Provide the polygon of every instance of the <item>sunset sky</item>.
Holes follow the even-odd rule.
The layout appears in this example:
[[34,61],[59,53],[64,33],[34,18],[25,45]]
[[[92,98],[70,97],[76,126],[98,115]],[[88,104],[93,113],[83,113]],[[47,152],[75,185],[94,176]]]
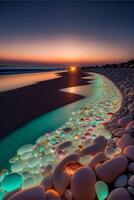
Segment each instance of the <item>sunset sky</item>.
[[88,2],[84,1],[62,2],[60,1],[56,2],[52,1],[46,2],[27,2],[0,2],[0,61],[4,62],[9,61],[15,61],[47,63],[80,63],[97,64],[117,62],[129,60],[134,58],[134,2],[125,2],[121,1],[115,2]]

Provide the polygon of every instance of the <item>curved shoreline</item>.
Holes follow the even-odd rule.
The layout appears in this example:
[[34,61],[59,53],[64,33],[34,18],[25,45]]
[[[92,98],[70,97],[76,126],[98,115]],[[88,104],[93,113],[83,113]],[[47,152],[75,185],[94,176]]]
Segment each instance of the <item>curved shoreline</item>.
[[[68,105],[61,108],[57,109],[38,118],[30,122],[24,126],[22,128],[18,129],[12,133],[1,142],[0,149],[1,153],[4,157],[4,159],[5,160],[1,160],[1,163],[6,163],[6,160],[9,160],[17,150],[18,148],[24,144],[29,143],[33,143],[38,136],[39,138],[39,135],[42,135],[42,132],[47,132],[52,130],[53,131],[58,128],[62,126],[61,125],[65,123],[71,115],[67,115],[65,119],[61,120],[61,118],[57,119],[59,121],[54,122],[56,118],[57,114],[58,116],[62,116],[66,113],[70,114],[67,112],[68,108],[70,112],[74,111],[80,108],[81,107],[90,105],[90,107],[95,106],[94,103],[95,101],[97,104],[98,99],[100,98],[102,94],[101,93],[100,87],[98,87],[101,83],[98,84],[95,80],[95,83],[93,80],[93,85],[92,85],[94,92],[90,98],[90,96],[88,97]],[[14,147],[9,153],[11,154],[7,154],[6,151],[8,148],[8,146],[14,146]],[[87,75],[86,78],[90,80],[90,76]],[[14,145],[14,141],[19,141],[15,144]],[[31,135],[32,133],[33,137],[31,139]],[[102,77],[100,75],[96,75],[98,76]],[[55,124],[57,126],[52,126]],[[94,73],[94,77],[95,79],[95,75]],[[102,88],[103,90],[103,85]],[[98,93],[97,95],[95,94]],[[16,150],[15,148],[16,145]],[[70,109],[71,107],[71,111]],[[14,148],[14,152],[13,150]],[[6,153],[6,157],[5,155]],[[2,159],[2,155],[1,158]]]
[[[89,137],[92,142],[89,143],[88,145],[85,146],[85,147],[82,147],[82,149],[80,150],[80,152],[84,152],[84,148],[88,148],[88,145],[91,146],[91,145],[95,145],[95,143],[93,143],[98,140],[98,138],[105,138],[103,136],[98,136],[98,138],[96,138],[94,135],[92,139]],[[107,92],[104,92],[106,90],[107,91],[107,87],[110,87],[108,86],[108,81],[107,80],[105,84],[104,83],[102,83],[102,86],[101,86],[103,89],[104,90],[102,94],[100,93],[102,97],[101,98],[103,97],[104,99],[105,95],[108,95],[104,93],[107,93]],[[87,163],[89,160],[93,159],[93,156],[91,158],[86,156],[86,159],[84,158],[84,160],[81,158],[81,162],[83,163],[82,165],[85,166],[85,163]],[[42,144],[42,141],[44,143],[44,139],[46,140],[45,138],[46,138],[46,135],[45,135],[45,138],[41,138],[41,139],[37,140],[37,143],[36,144],[37,144],[37,146],[39,145]],[[69,155],[65,155],[64,156],[62,155],[62,158],[64,162],[64,159],[63,158],[65,157],[66,160],[66,156],[69,156]],[[103,143],[104,143],[104,147],[106,145],[106,139],[104,139]],[[96,125],[95,124],[92,124],[93,125],[92,130],[94,130],[94,127],[96,127]],[[15,170],[15,167],[11,169],[13,170],[13,172],[18,172]],[[27,188],[28,186],[25,186],[26,183],[24,184],[23,188]],[[95,80],[97,80],[97,76],[99,77],[100,76],[101,77],[101,75],[95,75],[96,76],[96,79]],[[50,170],[50,172],[46,173],[47,176],[52,171]],[[98,87],[101,82],[100,83],[98,78],[98,83],[97,84],[98,84]],[[103,80],[103,79],[106,80],[106,78],[100,78],[100,81],[102,79]],[[63,129],[62,130],[64,130],[66,128],[66,126],[65,127],[63,126]],[[100,118],[98,115],[96,115],[97,116],[97,120],[98,120],[98,116]],[[72,149],[70,153],[73,153]],[[95,122],[95,121],[92,122],[97,123],[97,121]],[[76,151],[76,152],[74,152],[75,153],[77,152],[77,153],[79,153],[79,151],[78,152]],[[23,153],[18,154],[21,155],[21,154],[23,155]],[[94,101],[94,98],[91,100]],[[111,91],[113,86],[111,87]],[[50,139],[50,135],[48,135]],[[116,109],[114,108],[115,110],[117,110],[117,108]],[[54,170],[55,171],[57,167]],[[49,164],[48,166],[51,165]],[[30,146],[29,148],[31,148]],[[58,165],[60,165],[60,163]],[[84,113],[86,110],[85,110]],[[69,133],[66,133],[69,134]],[[90,134],[89,134],[90,137]],[[102,139],[99,139],[102,140]],[[89,140],[86,140],[89,141]],[[101,149],[99,150],[100,151]],[[55,173],[55,172],[52,172]],[[36,185],[37,183],[35,184]],[[117,93],[118,94],[118,92]],[[103,96],[104,95],[104,97]],[[100,102],[102,102],[100,101]],[[90,102],[90,103],[92,103]],[[102,103],[102,104],[104,104]],[[90,105],[90,106],[92,106]],[[99,106],[99,107],[101,107]],[[115,106],[115,107],[117,107]],[[109,112],[107,111],[107,112]],[[71,128],[72,129],[72,127]],[[85,141],[85,142],[87,142]],[[98,153],[96,152],[96,153]],[[14,163],[14,161],[13,162]],[[45,170],[47,170],[45,169]],[[104,81],[105,82],[105,81]],[[112,82],[111,82],[112,83]],[[107,83],[107,84],[106,83]],[[103,84],[104,84],[104,85]],[[112,84],[111,84],[112,85]],[[113,84],[114,85],[114,84]],[[106,88],[105,87],[106,87]],[[117,95],[118,96],[118,95]],[[111,96],[112,97],[112,96]],[[109,108],[110,109],[110,108]],[[87,110],[88,111],[88,110]],[[92,111],[93,112],[93,111]],[[110,115],[111,115],[111,114]],[[108,119],[108,118],[107,118]],[[100,119],[99,119],[100,120]],[[102,120],[103,121],[103,120]],[[100,129],[101,130],[101,129]],[[72,131],[72,130],[71,130]],[[104,131],[104,130],[103,130]],[[101,135],[101,134],[100,134]],[[95,137],[95,138],[94,137]],[[93,139],[94,138],[94,139]],[[65,142],[65,141],[64,141]],[[97,143],[98,144],[98,143]],[[34,147],[35,148],[35,147]],[[36,147],[37,148],[37,147]],[[96,147],[95,147],[96,148]],[[33,149],[33,148],[32,148]],[[62,150],[62,149],[61,149]],[[22,150],[21,151],[22,151]],[[88,150],[89,151],[89,150]],[[96,150],[95,150],[96,151]],[[19,152],[18,153],[19,153]],[[82,153],[83,154],[83,153]],[[85,153],[84,153],[85,154]],[[57,154],[58,155],[58,154]],[[81,156],[80,156],[81,157]],[[82,156],[83,157],[83,156]],[[17,157],[16,157],[17,158]],[[58,157],[57,157],[58,158]],[[17,159],[18,160],[18,159]],[[17,161],[18,162],[18,161]],[[62,161],[61,161],[62,162]],[[57,162],[56,162],[57,163]],[[84,165],[83,164],[84,164]],[[21,173],[20,173],[21,174]],[[39,180],[40,181],[40,180]]]

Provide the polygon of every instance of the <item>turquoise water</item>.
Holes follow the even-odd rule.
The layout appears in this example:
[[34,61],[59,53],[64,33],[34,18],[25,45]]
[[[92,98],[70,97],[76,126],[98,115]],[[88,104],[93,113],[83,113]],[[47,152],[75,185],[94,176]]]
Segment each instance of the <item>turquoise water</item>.
[[71,116],[72,112],[82,107],[89,106],[94,107],[98,100],[105,95],[106,91],[110,88],[105,88],[105,91],[104,88],[104,78],[105,80],[105,84],[106,86],[106,81],[111,84],[113,84],[109,80],[100,75],[98,75],[94,74],[94,79],[91,84],[92,84],[92,95],[88,97],[65,106],[50,112],[39,117],[33,120],[22,127],[16,130],[9,135],[0,142],[0,160],[1,168],[5,168],[9,167],[9,165],[8,160],[16,154],[17,149],[21,146],[25,144],[31,143],[35,143],[35,140],[40,136],[47,132],[49,132],[53,131],[63,125]]

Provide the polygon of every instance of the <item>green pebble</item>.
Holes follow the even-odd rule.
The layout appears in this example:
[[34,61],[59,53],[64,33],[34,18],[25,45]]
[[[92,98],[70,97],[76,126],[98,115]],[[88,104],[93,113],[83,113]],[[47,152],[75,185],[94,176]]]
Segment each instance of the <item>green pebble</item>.
[[2,181],[1,186],[3,190],[7,192],[11,192],[21,187],[22,183],[22,178],[19,174],[15,173],[13,173],[11,174],[6,176],[4,180]]
[[98,199],[99,200],[105,200],[107,198],[108,194],[108,187],[106,183],[102,181],[98,181],[97,183],[96,181],[95,188]]

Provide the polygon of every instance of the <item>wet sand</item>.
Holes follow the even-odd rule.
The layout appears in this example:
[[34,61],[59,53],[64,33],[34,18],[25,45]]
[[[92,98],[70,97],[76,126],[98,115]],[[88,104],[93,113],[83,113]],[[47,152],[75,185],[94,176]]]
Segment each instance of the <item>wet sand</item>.
[[49,80],[40,82],[34,85],[32,85],[17,89],[9,91],[1,92],[0,95],[0,131],[0,138],[3,138],[12,131],[20,127],[29,121],[41,115],[50,111],[68,104],[81,99],[84,98],[83,96],[59,91],[62,88],[64,88],[76,86],[80,85],[89,84],[87,80],[81,78],[87,75],[83,72],[79,70],[77,72],[73,73],[69,72],[59,73],[57,72],[58,75],[61,75],[61,77],[57,79]]

